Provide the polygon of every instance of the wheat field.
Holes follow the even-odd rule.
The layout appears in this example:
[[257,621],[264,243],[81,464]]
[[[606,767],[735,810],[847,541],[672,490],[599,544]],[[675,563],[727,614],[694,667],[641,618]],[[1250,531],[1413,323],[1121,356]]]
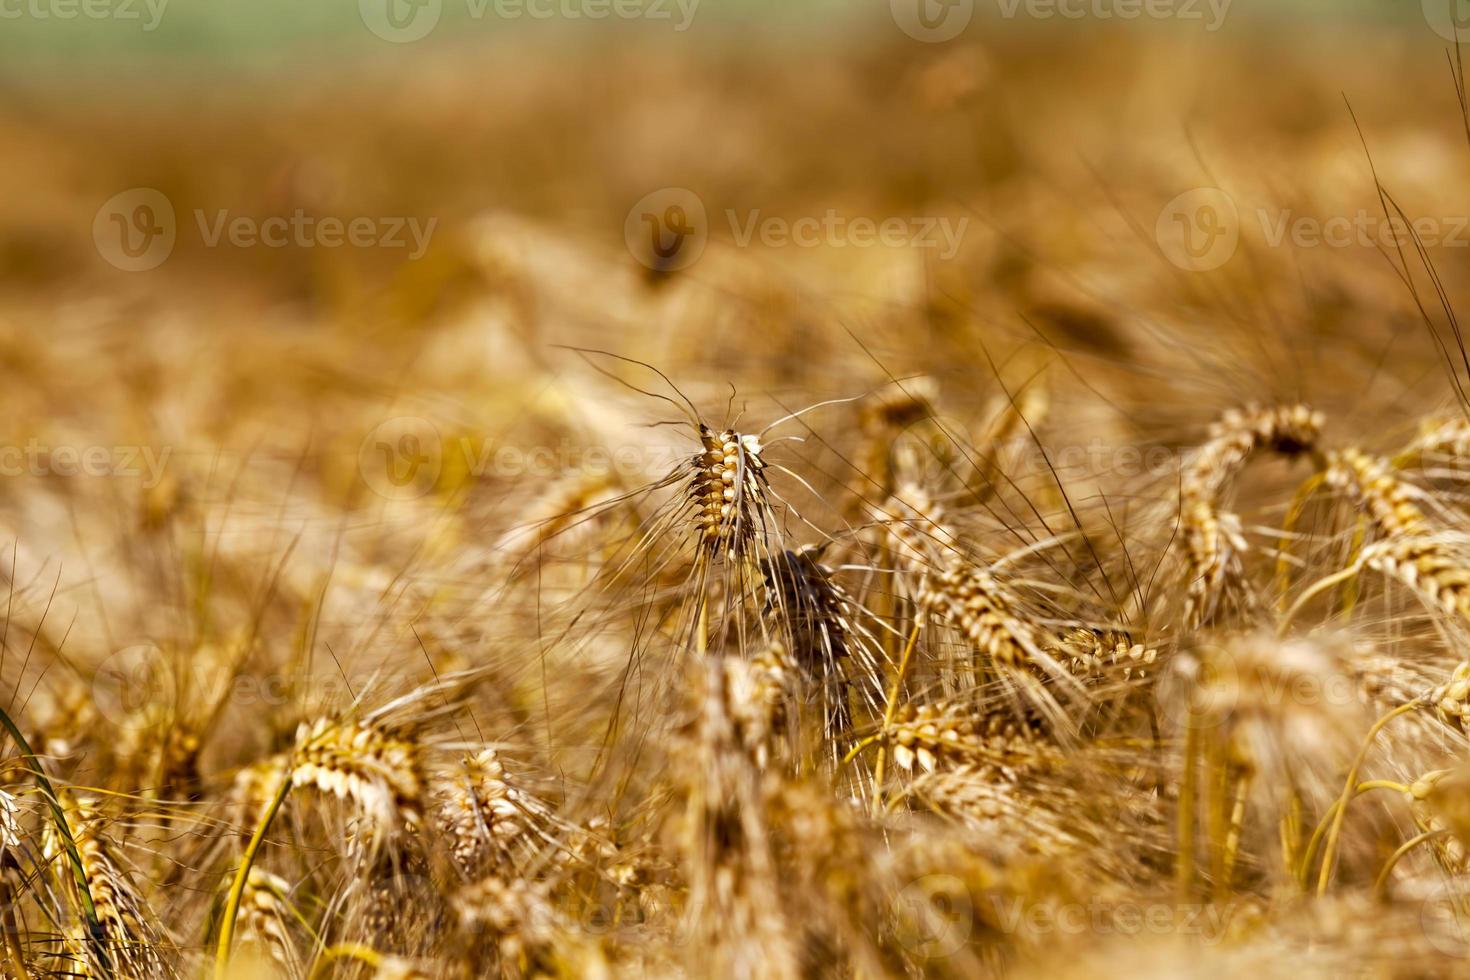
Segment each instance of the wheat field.
[[1470,955],[1470,358],[1456,314],[1470,298],[1470,118],[1460,57],[1433,12],[1163,3],[1154,23],[1111,18],[1100,0],[1082,21],[987,10],[952,38],[900,9],[666,8],[671,18],[520,26],[432,23],[345,13],[349,30],[276,36],[277,5],[249,33],[182,7],[111,47],[118,24],[38,23],[63,0],[16,9],[0,103],[7,180],[0,182],[0,565],[6,575],[0,698],[0,967],[8,977],[420,978],[1458,977]]

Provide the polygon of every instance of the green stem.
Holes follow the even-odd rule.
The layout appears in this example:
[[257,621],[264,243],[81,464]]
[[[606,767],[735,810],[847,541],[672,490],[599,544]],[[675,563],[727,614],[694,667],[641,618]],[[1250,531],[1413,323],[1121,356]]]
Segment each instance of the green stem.
[[1276,590],[1279,597],[1279,608],[1284,610],[1287,594],[1290,588],[1291,576],[1289,557],[1291,538],[1311,496],[1320,487],[1324,480],[1323,474],[1318,473],[1303,482],[1294,495],[1282,528],[1283,533],[1278,546],[1276,570]]
[[1176,885],[1179,901],[1186,902],[1191,895],[1195,873],[1194,862],[1195,815],[1196,773],[1195,758],[1199,738],[1194,718],[1190,716],[1187,724],[1182,761],[1183,769],[1177,818],[1178,854],[1176,869]]
[[1356,576],[1362,570],[1357,562],[1338,572],[1320,579],[1301,594],[1283,616],[1279,623],[1277,633],[1278,637],[1284,637],[1290,623],[1312,598],[1324,591]]
[[17,980],[30,980],[30,974],[25,965],[23,949],[20,944],[20,936],[14,913],[14,893],[8,881],[0,880],[0,907],[4,907],[0,918],[3,922],[6,956]]
[[295,766],[288,761],[280,786],[274,798],[263,814],[243,854],[222,914],[215,964],[215,980],[223,980],[227,969],[237,913],[254,859],[262,844],[271,822],[292,788],[292,772]]
[[87,943],[91,947],[104,976],[111,978],[113,973],[105,942],[106,934],[97,914],[82,861],[59,798],[24,736],[7,713],[0,709],[0,723],[16,742],[47,802],[70,865],[88,929]]
[[1343,792],[1339,798],[1337,811],[1325,842],[1318,880],[1317,893],[1320,897],[1325,893],[1336,854],[1336,849],[1345,816],[1347,803],[1356,789],[1358,773],[1378,733],[1395,718],[1421,706],[1421,698],[1415,698],[1385,714],[1369,730],[1349,772]]
[[323,953],[310,973],[310,980],[319,980],[324,977],[331,962],[338,959],[355,959],[376,970],[381,966],[383,958],[378,951],[362,944],[352,943],[344,943],[328,948]]
[[[1317,849],[1326,833],[1331,822],[1339,808],[1342,800],[1334,800],[1314,830],[1295,869],[1303,888],[1306,887]],[[1390,780],[1369,780],[1358,784],[1351,798],[1352,799],[1374,790],[1389,789],[1404,793],[1409,793],[1409,786]]]
[[1421,833],[1403,843],[1389,858],[1382,869],[1374,885],[1374,896],[1381,896],[1391,871],[1400,859],[1420,844],[1436,837],[1451,833],[1448,829],[1442,828]]
[[[893,719],[908,667],[923,625],[923,615],[916,620],[902,655],[901,660],[890,691],[882,722],[880,736],[886,738]],[[874,772],[874,803],[875,813],[881,812],[882,790],[886,758],[886,743],[880,744]]]

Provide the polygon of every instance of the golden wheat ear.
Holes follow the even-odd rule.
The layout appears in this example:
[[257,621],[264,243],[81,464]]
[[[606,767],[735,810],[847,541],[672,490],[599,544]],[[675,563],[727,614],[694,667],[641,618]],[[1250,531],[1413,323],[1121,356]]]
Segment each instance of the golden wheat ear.
[[1321,437],[1324,416],[1303,405],[1266,408],[1252,406],[1228,411],[1210,427],[1209,438],[1188,457],[1180,477],[1180,517],[1185,549],[1185,623],[1190,629],[1209,624],[1238,611],[1247,611],[1256,605],[1245,577],[1243,556],[1248,550],[1239,517],[1222,505],[1225,494],[1254,452],[1266,450],[1289,458],[1315,452]]
[[1421,535],[1428,532],[1430,525],[1418,502],[1424,499],[1424,492],[1398,477],[1388,460],[1351,448],[1329,454],[1325,480],[1329,486],[1347,493],[1352,500],[1364,508],[1380,533],[1390,539]]
[[1364,511],[1378,539],[1361,547],[1351,565],[1320,580],[1298,597],[1287,618],[1323,589],[1356,576],[1360,568],[1370,568],[1410,588],[1433,610],[1470,622],[1470,540],[1460,531],[1437,528],[1420,505],[1429,499],[1425,491],[1399,477],[1390,461],[1352,449],[1331,453],[1325,478],[1328,485],[1343,492]]
[[894,541],[894,551],[905,566],[907,589],[921,618],[953,631],[970,652],[980,676],[998,679],[1023,714],[1031,708],[1041,713],[1060,735],[1075,732],[1078,720],[1070,716],[1062,700],[1087,701],[1086,689],[1052,651],[1052,635],[1038,622],[1039,616],[990,566],[969,557],[962,548],[959,534],[944,523],[942,510],[920,489],[907,487],[883,509],[891,517],[886,525]]
[[122,860],[113,840],[107,834],[108,821],[99,810],[96,801],[65,794],[62,799],[75,829],[75,841],[89,892],[106,940],[109,955],[107,964],[91,963],[91,969],[111,969],[121,976],[176,977],[179,970],[167,955],[173,947],[163,926],[156,920],[152,909],[134,883],[134,877]]
[[498,751],[493,747],[488,747],[464,759],[458,768],[444,779],[438,793],[438,819],[456,870],[467,880],[476,880],[495,870],[509,872],[518,866],[532,850],[540,845],[546,805],[524,788],[508,773]]
[[900,484],[913,477],[914,464],[899,439],[906,431],[933,416],[938,400],[938,383],[926,375],[889,383],[858,400],[856,413],[860,438],[848,502],[849,514],[861,514],[864,501],[885,498],[895,492]]
[[424,818],[425,781],[418,743],[399,737],[365,723],[324,718],[302,728],[298,735],[290,777],[293,788],[314,790],[352,804],[355,809],[370,819],[373,836],[418,830]]
[[765,461],[759,437],[728,430],[717,432],[702,423],[698,428],[702,449],[689,463],[692,472],[686,491],[695,508],[694,523],[701,537],[702,547],[713,553],[724,553],[734,556],[744,551],[764,526],[764,512],[769,506]]
[[822,736],[833,749],[847,741],[854,725],[853,710],[864,711],[870,716],[882,711],[884,701],[881,647],[870,626],[875,618],[838,583],[832,570],[819,561],[822,548],[807,547],[775,553],[760,563],[766,589],[765,620],[775,638],[761,653],[768,656],[776,649],[793,670],[786,688],[804,703],[814,695],[821,713]]
[[247,879],[240,911],[240,949],[248,956],[251,950],[282,976],[301,977],[302,965],[297,946],[298,921],[301,916],[291,903],[291,887],[284,878],[258,868],[252,868]]

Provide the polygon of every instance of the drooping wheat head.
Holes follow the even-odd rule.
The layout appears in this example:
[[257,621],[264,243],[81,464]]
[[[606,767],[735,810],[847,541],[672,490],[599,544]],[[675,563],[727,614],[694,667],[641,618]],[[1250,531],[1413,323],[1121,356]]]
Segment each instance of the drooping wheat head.
[[312,789],[348,802],[371,821],[374,833],[391,833],[401,829],[411,831],[421,827],[425,805],[424,779],[418,745],[411,741],[365,723],[322,718],[299,729],[290,778],[294,787]]
[[1227,610],[1222,605],[1250,605],[1251,599],[1244,585],[1243,555],[1248,549],[1238,516],[1222,507],[1222,496],[1256,450],[1266,450],[1291,458],[1314,450],[1320,438],[1323,416],[1303,405],[1262,408],[1254,406],[1228,411],[1210,427],[1209,439],[1186,459],[1180,478],[1180,514],[1186,557],[1185,623],[1193,628],[1208,623]]

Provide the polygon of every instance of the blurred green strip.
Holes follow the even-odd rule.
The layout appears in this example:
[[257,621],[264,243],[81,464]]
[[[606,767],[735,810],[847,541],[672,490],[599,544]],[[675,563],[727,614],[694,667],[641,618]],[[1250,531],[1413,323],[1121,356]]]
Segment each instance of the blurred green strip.
[[[0,55],[6,68],[87,56],[125,60],[248,58],[321,42],[330,42],[316,53],[343,48],[381,49],[385,43],[365,29],[357,0],[0,0]],[[888,0],[698,0],[692,31],[711,31],[734,25],[837,32],[844,28],[889,23]],[[1229,15],[1233,23],[1289,18],[1325,27],[1395,24],[1410,28],[1423,24],[1422,0],[1388,4],[1371,0],[1231,0]],[[411,4],[439,3],[442,10],[432,40],[452,40],[512,28],[552,32],[575,28],[615,29],[618,17],[602,20],[520,17],[510,22],[496,16],[489,0],[388,0],[411,12]],[[1000,8],[999,0],[974,0],[977,20],[993,18]],[[567,3],[576,8],[590,0],[501,0],[545,5]],[[677,17],[677,4],[696,0],[640,0],[665,6]],[[1022,26],[1020,19],[1002,22]]]

